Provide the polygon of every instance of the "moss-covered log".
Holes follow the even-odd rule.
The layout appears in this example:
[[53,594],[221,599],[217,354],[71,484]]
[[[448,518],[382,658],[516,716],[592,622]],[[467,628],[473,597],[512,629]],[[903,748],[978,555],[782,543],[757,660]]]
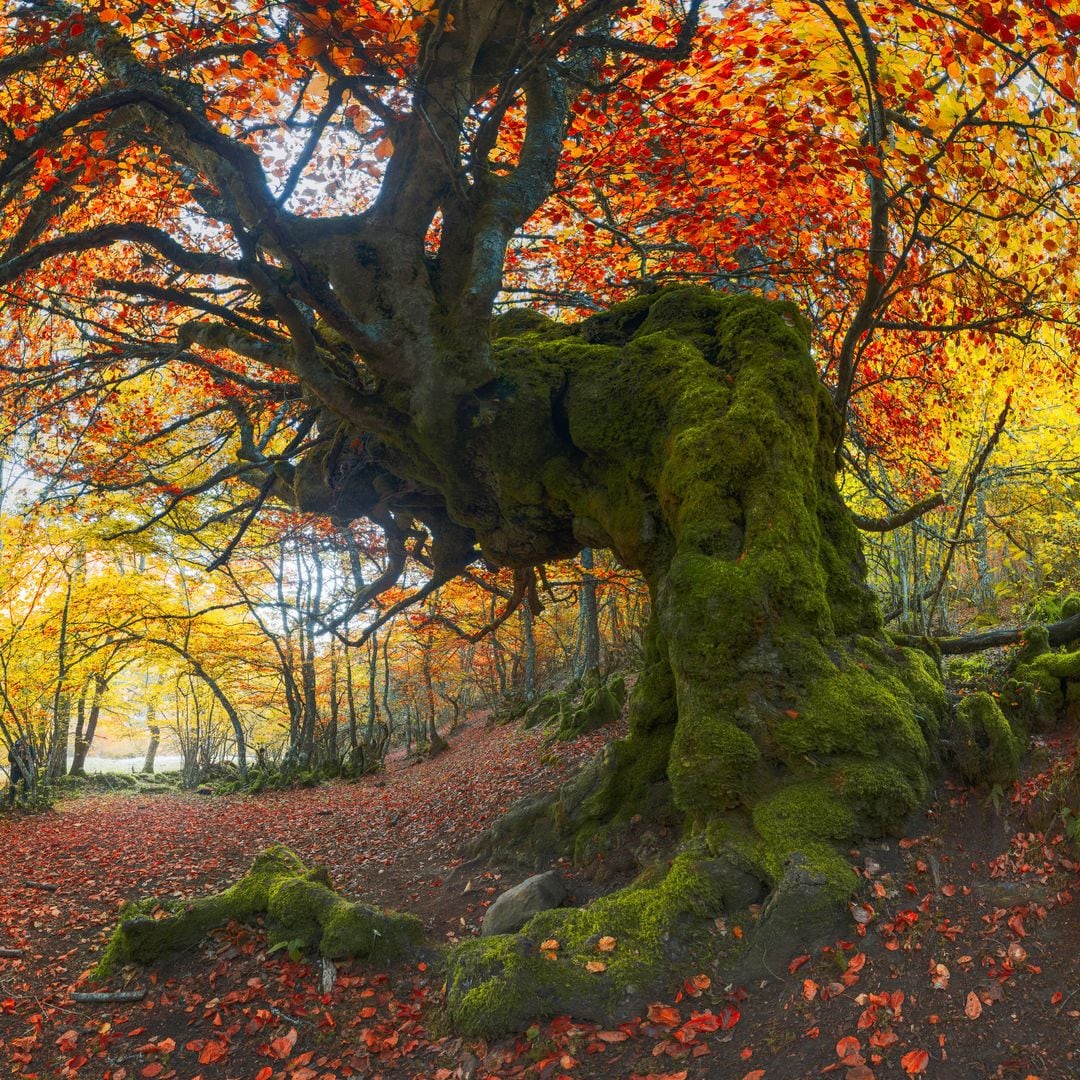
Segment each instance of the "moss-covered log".
[[325,868],[307,869],[293,851],[277,844],[257,856],[247,874],[224,892],[192,900],[148,899],[128,904],[122,909],[119,924],[93,974],[96,979],[104,979],[125,963],[148,964],[196,945],[211,930],[233,921],[246,922],[265,914],[269,944],[316,950],[332,959],[353,956],[383,961],[401,955],[419,943],[422,924],[415,918],[346,900],[333,890]]

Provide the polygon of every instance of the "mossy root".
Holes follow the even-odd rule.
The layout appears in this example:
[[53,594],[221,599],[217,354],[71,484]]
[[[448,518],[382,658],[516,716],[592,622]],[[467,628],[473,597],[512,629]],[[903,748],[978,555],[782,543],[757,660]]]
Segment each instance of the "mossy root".
[[378,909],[344,899],[332,889],[326,869],[308,869],[292,850],[276,844],[256,856],[248,873],[231,887],[219,893],[191,900],[160,900],[151,898],[124,905],[118,926],[92,976],[96,981],[106,978],[126,963],[148,964],[196,945],[209,931],[233,920],[245,923],[264,913],[269,944],[316,949],[323,955],[333,959],[349,956],[385,960],[407,952],[421,941],[421,924],[415,917]]

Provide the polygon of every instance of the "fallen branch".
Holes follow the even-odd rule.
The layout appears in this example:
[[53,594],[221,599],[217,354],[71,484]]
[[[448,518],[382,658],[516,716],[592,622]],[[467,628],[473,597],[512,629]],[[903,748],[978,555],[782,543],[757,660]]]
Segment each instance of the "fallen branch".
[[23,879],[23,886],[49,892],[54,892],[58,890],[59,885],[26,879]]
[[0,958],[20,958],[24,955],[24,951],[20,949],[8,948],[4,947],[0,949]]
[[[1027,634],[1041,624],[1034,624],[1028,627],[1002,628],[972,634],[953,637],[927,638],[908,635],[890,635],[897,644],[917,647],[928,642],[936,646],[943,655],[965,655],[993,648],[1023,643]],[[1054,623],[1044,625],[1050,646],[1059,647],[1080,639],[1080,613]]]
[[146,990],[136,990],[134,991],[97,992],[76,992],[71,995],[74,1001],[84,1003],[100,1003],[135,1002],[143,1000],[146,995]]

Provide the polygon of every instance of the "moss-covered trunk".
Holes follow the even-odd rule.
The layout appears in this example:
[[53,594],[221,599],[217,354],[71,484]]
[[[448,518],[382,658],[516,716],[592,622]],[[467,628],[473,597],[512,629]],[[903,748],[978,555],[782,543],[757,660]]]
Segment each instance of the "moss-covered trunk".
[[[640,297],[569,328],[523,310],[495,319],[489,342],[473,345],[495,377],[444,402],[437,425],[402,398],[400,422],[363,434],[332,418],[320,423],[323,439],[288,478],[295,501],[308,510],[386,520],[389,512],[421,520],[433,535],[432,565],[445,578],[481,553],[494,564],[522,568],[591,548],[608,548],[648,580],[653,610],[642,670],[632,697],[630,735],[555,801],[516,810],[495,830],[495,838],[533,850],[559,844],[584,859],[644,818],[661,817],[682,836],[677,875],[616,895],[601,908],[606,921],[627,926],[627,954],[601,979],[590,980],[591,1007],[575,989],[559,994],[527,945],[539,933],[566,938],[560,957],[579,967],[593,932],[593,914],[548,916],[507,952],[496,938],[460,947],[451,964],[450,1007],[459,1024],[476,1031],[513,1026],[533,1007],[610,1017],[663,978],[662,956],[678,943],[711,948],[696,932],[718,913],[770,896],[740,963],[821,928],[856,883],[842,851],[859,837],[896,828],[924,795],[945,695],[931,657],[888,642],[865,577],[859,537],[834,481],[838,419],[810,356],[807,324],[792,306],[694,288],[671,288]],[[523,979],[545,987],[540,1000],[522,990]]]
[[[510,562],[523,527],[548,532],[554,547],[587,544],[609,547],[646,575],[654,603],[644,665],[632,699],[630,734],[587,781],[539,812],[548,819],[539,831],[534,813],[517,819],[546,836],[552,823],[581,858],[636,815],[664,810],[680,819],[695,871],[683,866],[678,889],[668,885],[653,929],[670,939],[678,926],[743,905],[770,891],[757,948],[778,937],[813,932],[856,885],[842,848],[860,837],[895,829],[923,797],[945,696],[932,658],[888,643],[866,582],[858,535],[834,483],[837,418],[812,364],[805,324],[793,307],[694,289],[672,289],[624,304],[571,330],[519,315],[498,329],[516,332],[496,340],[499,409],[480,417],[470,444],[500,502],[501,533],[464,503],[449,510],[474,529],[495,557]],[[583,1008],[576,989],[561,996],[550,984],[554,970],[485,941],[462,948],[452,968],[451,1008],[464,1027],[491,1030],[522,1018],[505,1013],[517,981],[542,979],[544,1009]],[[612,932],[587,915],[543,919],[542,933],[569,939],[566,958],[594,932]],[[623,988],[592,980],[595,1016],[617,1014]],[[646,887],[625,895],[630,907],[652,906],[660,894]],[[521,439],[537,415],[552,417],[538,438]],[[657,949],[642,943],[642,965],[659,963]],[[628,980],[640,990],[657,971],[641,970]]]

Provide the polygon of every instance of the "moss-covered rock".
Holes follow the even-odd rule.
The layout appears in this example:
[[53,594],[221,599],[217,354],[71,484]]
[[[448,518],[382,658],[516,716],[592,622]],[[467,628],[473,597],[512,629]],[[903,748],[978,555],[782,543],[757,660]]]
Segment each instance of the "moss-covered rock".
[[1080,649],[1072,651],[1052,651],[1046,646],[1033,655],[1021,652],[1012,675],[1003,687],[1001,697],[1011,717],[1038,731],[1054,730],[1071,710],[1080,715]]
[[1017,779],[1022,749],[1021,742],[994,698],[986,691],[979,691],[963,699],[957,707],[948,740],[950,760],[956,770],[967,782],[999,786],[1010,784]]
[[278,844],[257,855],[248,873],[224,892],[189,900],[160,900],[151,898],[127,904],[121,911],[119,924],[93,974],[94,979],[105,979],[126,963],[148,964],[196,945],[211,930],[232,921],[245,922],[265,913],[268,942],[300,948],[317,948],[321,954],[333,959],[354,956],[385,960],[403,954],[418,944],[421,934],[420,920],[344,899],[332,889],[326,869],[308,870],[292,851]]

